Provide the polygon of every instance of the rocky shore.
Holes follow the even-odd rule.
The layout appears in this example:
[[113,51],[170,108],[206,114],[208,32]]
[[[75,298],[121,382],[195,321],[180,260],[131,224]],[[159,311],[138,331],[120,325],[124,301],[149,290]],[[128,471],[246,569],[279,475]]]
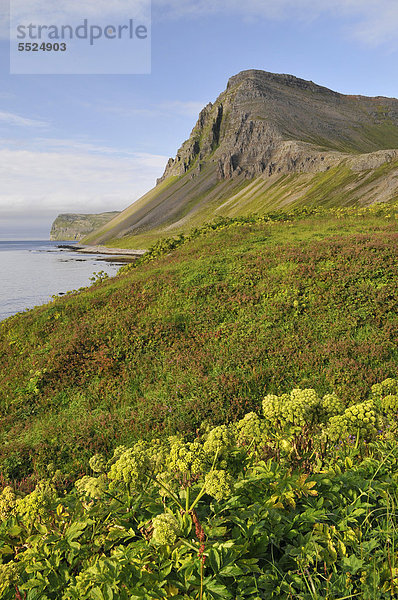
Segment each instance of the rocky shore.
[[138,249],[133,249],[111,248],[105,246],[99,245],[93,245],[74,244],[66,245],[68,244],[63,244],[58,246],[58,248],[71,250],[83,254],[101,254],[109,256],[116,256],[119,258],[123,257],[132,259],[133,258],[138,258],[145,254],[146,250]]

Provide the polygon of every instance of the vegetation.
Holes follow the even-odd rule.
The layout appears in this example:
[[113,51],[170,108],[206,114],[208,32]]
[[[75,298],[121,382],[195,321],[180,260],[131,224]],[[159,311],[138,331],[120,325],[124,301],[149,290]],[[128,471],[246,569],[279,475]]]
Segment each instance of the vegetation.
[[233,424],[211,427],[204,423],[194,437],[177,435],[149,442],[139,441],[130,448],[119,446],[109,458],[96,454],[90,459],[90,474],[78,479],[70,493],[64,492],[63,474],[49,464],[47,480],[39,482],[34,491],[24,497],[6,486],[0,494],[0,599],[93,600],[167,598],[185,600],[285,598],[339,600],[358,597],[373,600],[395,598],[398,590],[396,469],[398,458],[397,434],[398,380],[391,378],[373,386],[365,403],[346,404],[335,394],[320,396],[312,389],[295,389],[289,394],[265,396],[261,415],[251,412]]
[[44,476],[49,462],[62,469],[70,482],[87,471],[89,458],[96,453],[110,454],[116,446],[178,432],[193,434],[202,422],[229,423],[258,408],[259,399],[266,393],[279,394],[292,387],[315,388],[323,395],[334,391],[347,404],[365,401],[370,386],[396,374],[397,286],[396,256],[397,252],[396,209],[393,205],[366,210],[350,209],[331,211],[305,210],[300,213],[220,221],[173,240],[160,243],[132,267],[123,269],[117,278],[95,281],[91,287],[6,320],[0,324],[1,385],[0,390],[0,471],[4,483],[14,481],[26,491]]
[[[297,172],[269,179],[262,177],[247,179],[243,174],[228,181],[219,182],[210,189],[194,192],[184,188],[194,184],[195,179],[190,180],[183,185],[183,180],[173,177],[154,189],[140,201],[140,208],[149,197],[153,199],[155,193],[161,193],[167,184],[170,189],[170,199],[179,188],[184,190],[184,200],[181,204],[180,209],[167,223],[137,230],[133,235],[108,237],[101,240],[109,247],[121,247],[130,249],[147,248],[153,245],[160,239],[168,238],[171,234],[175,237],[180,234],[188,235],[194,227],[200,228],[207,221],[217,215],[221,218],[245,219],[250,212],[267,218],[270,213],[287,211],[296,215],[303,207],[310,209],[333,209],[339,206],[344,209],[349,206],[353,207],[353,215],[359,202],[373,203],[375,198],[381,196],[380,189],[390,190],[384,199],[392,198],[394,186],[393,176],[398,167],[398,161],[385,162],[378,168],[358,171],[350,167],[348,162],[343,160],[340,164],[325,171],[310,174]],[[136,202],[129,210],[132,215],[139,206]],[[89,243],[98,238],[97,233],[87,239]],[[202,170],[202,176],[207,172],[207,167]],[[121,215],[119,224],[124,220]],[[172,194],[174,183],[176,187]]]
[[127,600],[173,598],[182,600],[263,599],[387,600],[398,595],[397,513],[398,413],[397,344],[397,204],[369,208],[306,208],[287,213],[221,219],[176,237],[160,240],[138,261],[121,269],[116,279],[94,273],[92,285],[0,323],[0,598],[4,600]]

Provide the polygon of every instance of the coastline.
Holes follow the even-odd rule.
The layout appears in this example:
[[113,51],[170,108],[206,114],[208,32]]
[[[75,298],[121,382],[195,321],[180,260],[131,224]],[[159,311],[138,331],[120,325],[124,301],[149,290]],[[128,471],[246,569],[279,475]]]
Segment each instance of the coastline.
[[146,253],[146,250],[136,249],[109,248],[105,246],[98,245],[92,246],[91,245],[75,244],[67,245],[69,244],[61,244],[56,247],[61,249],[65,249],[77,252],[83,254],[102,254],[106,256],[116,256],[120,258],[123,257],[131,259],[132,258],[138,258],[142,256]]

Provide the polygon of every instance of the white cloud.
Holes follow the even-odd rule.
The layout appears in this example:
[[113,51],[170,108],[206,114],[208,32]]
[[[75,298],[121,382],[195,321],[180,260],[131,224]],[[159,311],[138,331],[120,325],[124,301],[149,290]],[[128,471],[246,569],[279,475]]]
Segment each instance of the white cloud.
[[44,121],[23,117],[19,115],[5,111],[0,111],[0,122],[13,126],[30,127],[37,127],[41,128],[44,127],[48,127],[48,123]]
[[118,154],[107,148],[100,149],[88,144],[65,140],[59,142],[53,141],[53,149],[44,150],[44,142],[39,140],[36,147],[41,150],[34,150],[30,147],[0,146],[0,179],[2,183],[0,195],[0,220],[17,216],[26,217],[30,215],[41,216],[55,215],[60,212],[94,212],[123,209],[153,186],[157,177],[161,175],[167,160],[165,156],[142,153]]
[[11,0],[10,5],[12,14],[16,17],[24,17],[28,13],[37,17],[51,20],[66,19],[69,17],[78,18],[96,18],[101,19],[117,15],[122,18],[126,18],[134,17],[146,12],[150,4],[149,0],[94,0],[58,0],[55,2],[48,2],[48,0]]
[[165,113],[173,114],[191,117],[197,117],[207,102],[193,101],[169,101],[171,102],[166,102],[159,105],[159,110]]
[[339,18],[344,29],[352,36],[369,45],[381,44],[387,42],[396,42],[397,38],[396,32],[398,28],[398,5],[397,0],[255,0],[247,0],[243,2],[235,0],[152,0],[158,15],[164,18],[198,17],[212,14],[217,15],[228,14],[237,15],[243,18],[257,18],[285,20],[298,19],[304,21],[311,21],[323,15],[328,15]]
[[[204,15],[212,15],[234,14],[247,19],[256,18],[290,20],[295,19],[310,21],[324,15],[336,16],[342,22],[342,28],[348,31],[350,35],[370,45],[379,44],[396,40],[396,31],[398,27],[398,0],[247,0],[243,2],[239,0],[152,0],[154,19],[164,18],[169,19],[188,17],[198,18]],[[149,4],[149,0],[73,0],[60,0],[50,3],[46,0],[10,0],[14,16],[26,14],[27,4],[31,13],[45,20],[64,20],[70,17],[80,19],[86,18],[103,20],[109,17],[114,17],[119,19],[130,18],[132,14],[144,13]],[[0,17],[3,25],[0,29],[3,36],[7,35],[4,16],[8,14],[8,0],[0,0]]]
[[32,23],[39,23],[46,24],[51,22],[55,24],[80,24],[85,18],[102,23],[109,20],[108,24],[125,19],[133,18],[146,20],[150,19],[151,9],[151,0],[59,0],[52,2],[45,0],[0,0],[0,38],[9,38],[9,18],[15,24]]
[[168,101],[145,108],[136,108],[129,106],[127,107],[119,105],[102,104],[98,103],[96,109],[102,112],[115,114],[124,118],[130,118],[139,116],[146,117],[163,117],[176,116],[193,117],[197,118],[200,112],[207,103],[206,101],[179,101]]

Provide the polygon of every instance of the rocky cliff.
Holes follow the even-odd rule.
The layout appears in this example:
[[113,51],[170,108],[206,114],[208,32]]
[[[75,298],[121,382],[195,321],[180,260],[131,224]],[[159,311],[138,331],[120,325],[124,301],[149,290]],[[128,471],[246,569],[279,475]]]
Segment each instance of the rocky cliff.
[[79,241],[97,229],[105,225],[120,213],[115,211],[98,214],[62,214],[57,217],[52,225],[50,236],[50,241]]
[[[209,103],[201,112],[192,133],[173,158],[169,159],[164,173],[156,187],[113,220],[105,230],[99,230],[86,240],[104,243],[111,238],[140,234],[147,231],[176,231],[219,214],[234,214],[246,214],[249,210],[261,213],[297,202],[332,202],[347,204],[359,202],[365,204],[389,200],[398,194],[398,100],[382,97],[347,96],[293,76],[250,70],[231,77],[226,88],[213,104]],[[335,175],[324,189],[329,198],[313,193],[328,172]],[[291,177],[290,186],[286,186],[285,177]],[[333,186],[340,188],[333,196]]]

